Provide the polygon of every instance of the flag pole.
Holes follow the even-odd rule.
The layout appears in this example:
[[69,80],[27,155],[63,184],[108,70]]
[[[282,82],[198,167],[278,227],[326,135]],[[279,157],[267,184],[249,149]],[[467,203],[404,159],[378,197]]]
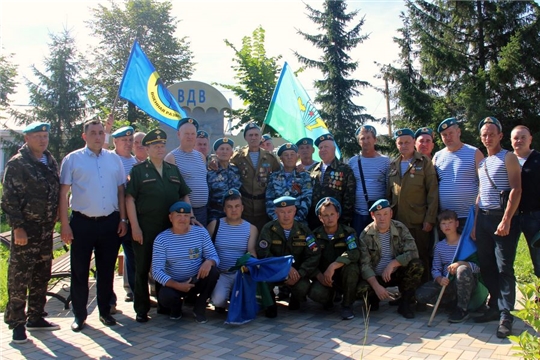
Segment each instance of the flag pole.
[[433,309],[431,316],[427,325],[429,327],[431,327],[431,324],[435,316],[441,301],[446,288],[446,285],[444,285],[441,290],[436,303]]

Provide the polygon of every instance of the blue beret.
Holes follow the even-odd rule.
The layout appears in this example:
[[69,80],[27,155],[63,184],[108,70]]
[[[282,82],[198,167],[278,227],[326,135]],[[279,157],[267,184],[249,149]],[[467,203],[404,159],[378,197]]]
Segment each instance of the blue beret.
[[326,140],[330,140],[334,141],[332,134],[328,133],[323,135],[322,135],[317,138],[314,143],[318,148],[320,143]]
[[204,138],[208,139],[209,138],[209,134],[205,131],[204,130],[200,130],[198,131],[197,132],[197,138]]
[[190,204],[187,203],[182,201],[178,201],[171,205],[169,209],[169,213],[175,212],[182,213],[191,213],[192,208]]
[[308,145],[313,146],[314,143],[312,139],[307,137],[306,137],[297,141],[296,144],[299,148],[300,145]]
[[197,120],[187,117],[189,118],[183,118],[180,120],[179,121],[177,126],[177,130],[179,130],[181,126],[188,123],[193,124],[196,128],[198,131],[199,125],[197,121]]
[[243,135],[244,133],[244,139],[247,132],[248,131],[254,129],[261,130],[259,126],[255,123],[254,122],[251,122],[247,123],[244,129]]
[[241,192],[240,194],[239,190],[232,188],[234,189],[229,189],[223,196],[223,203],[224,203],[226,199],[232,196],[240,196],[241,198]]
[[380,210],[391,207],[390,206],[390,202],[388,200],[384,199],[379,199],[371,206],[369,210],[370,212],[374,212]]
[[499,130],[500,131],[502,131],[502,125],[495,117],[489,116],[480,121],[480,122],[478,126],[479,131],[481,129],[483,125],[488,124],[492,124],[496,126]]
[[113,138],[117,138],[126,136],[130,136],[134,134],[134,128],[130,126],[125,126],[118,129],[111,134]]
[[272,140],[272,136],[271,138],[270,134],[266,134],[262,135],[261,139],[261,143],[266,142],[264,141]]
[[219,147],[219,146],[223,144],[227,144],[234,148],[234,142],[232,139],[225,137],[217,139],[214,143],[213,146],[214,151],[216,151]]
[[281,156],[283,152],[289,150],[293,150],[296,154],[298,151],[297,145],[289,143],[284,143],[286,144],[281,145],[278,150],[277,153],[278,156]]
[[25,134],[44,131],[49,132],[50,128],[50,124],[43,122],[36,122],[28,125],[22,130],[23,134]]
[[424,127],[417,129],[415,133],[414,132],[414,137],[415,139],[422,135],[426,135],[424,134],[430,135],[433,139],[433,130],[429,128],[425,127]]
[[319,215],[320,208],[324,205],[326,206],[327,205],[330,203],[334,205],[337,210],[339,215],[341,215],[341,206],[339,202],[339,201],[332,197],[323,197],[317,204],[315,210],[316,214]]
[[444,120],[440,123],[437,130],[439,134],[441,133],[449,127],[453,125],[459,124],[456,118],[452,117]]
[[153,144],[166,144],[167,136],[167,134],[162,130],[158,129],[154,129],[146,134],[142,140],[141,145],[146,146]]
[[273,202],[276,207],[281,207],[281,208],[290,206],[294,206],[296,202],[296,198],[289,196],[283,196],[274,200]]
[[394,139],[396,139],[402,136],[409,136],[414,137],[414,134],[412,130],[408,128],[402,128],[404,129],[399,129],[394,132]]
[[376,129],[373,126],[369,125],[363,125],[356,130],[355,135],[357,137],[361,130],[362,131],[367,131],[373,133],[374,137],[378,136],[377,135]]

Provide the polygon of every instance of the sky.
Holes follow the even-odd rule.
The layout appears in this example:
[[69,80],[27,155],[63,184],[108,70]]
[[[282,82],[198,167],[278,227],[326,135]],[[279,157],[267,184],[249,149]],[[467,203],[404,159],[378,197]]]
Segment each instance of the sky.
[[[225,45],[225,38],[240,48],[243,36],[250,36],[259,25],[266,31],[265,48],[268,57],[281,55],[294,71],[301,66],[294,55],[294,50],[307,58],[318,59],[322,52],[297,33],[298,29],[311,35],[321,32],[307,16],[307,9],[301,0],[248,0],[240,1],[218,0],[172,0],[173,8],[171,15],[180,20],[175,36],[187,38],[194,56],[195,70],[191,80],[213,83],[234,84],[233,51]],[[76,41],[79,50],[84,53],[95,42],[85,22],[91,18],[91,9],[100,4],[108,5],[108,1],[73,0],[58,1],[0,0],[0,51],[4,54],[13,54],[12,62],[18,66],[17,93],[11,96],[13,106],[20,107],[28,104],[28,94],[24,78],[34,80],[30,67],[34,64],[40,71],[44,69],[43,60],[48,54],[49,33],[60,33],[65,28],[70,30]],[[384,85],[383,81],[375,77],[380,71],[374,62],[385,64],[392,63],[398,59],[399,48],[392,40],[402,24],[398,14],[406,9],[403,0],[347,0],[347,12],[358,10],[357,20],[366,17],[360,34],[369,34],[369,38],[348,53],[354,61],[358,61],[358,70],[350,77],[371,83],[375,88],[382,89]],[[370,88],[360,90],[362,95],[354,99],[355,104],[366,107],[366,113],[378,118],[387,116],[384,95],[379,91]],[[322,74],[316,69],[308,69],[297,76],[312,99],[316,96],[312,81],[322,78]],[[241,106],[240,100],[229,91],[216,86],[227,99],[231,99],[233,108]],[[322,1],[305,0],[312,7],[322,10]],[[385,128],[377,126],[378,130],[386,132]]]

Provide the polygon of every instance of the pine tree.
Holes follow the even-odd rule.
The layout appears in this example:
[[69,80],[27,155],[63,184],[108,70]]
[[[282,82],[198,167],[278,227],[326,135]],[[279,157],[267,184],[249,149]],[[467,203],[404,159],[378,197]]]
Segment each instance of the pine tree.
[[[314,84],[317,91],[314,101],[320,105],[319,112],[326,123],[329,131],[333,134],[344,156],[353,156],[358,150],[356,142],[352,140],[355,130],[368,120],[374,120],[372,116],[364,113],[365,107],[355,104],[353,98],[362,94],[358,89],[370,86],[368,82],[350,78],[351,74],[358,68],[358,62],[353,62],[347,53],[368,38],[368,35],[360,35],[361,28],[364,24],[364,18],[355,21],[358,10],[346,14],[346,2],[339,0],[324,0],[322,12],[307,5],[308,17],[317,25],[321,33],[313,35],[297,30],[301,35],[323,53],[318,60],[310,59],[294,52],[300,62],[310,68],[317,68],[322,72],[323,80],[316,80]],[[347,31],[347,25],[354,20],[356,25],[351,29]]]
[[25,112],[13,112],[18,122],[22,124],[26,124],[37,121],[42,121],[50,123],[49,145],[48,149],[59,162],[67,153],[84,145],[81,135],[83,130],[82,125],[86,115],[85,95],[81,74],[83,70],[84,62],[77,50],[73,39],[67,29],[58,35],[50,34],[51,41],[49,45],[49,56],[44,58],[45,72],[40,71],[36,66],[32,66],[33,75],[38,79],[36,83],[26,80],[30,96],[31,109]]

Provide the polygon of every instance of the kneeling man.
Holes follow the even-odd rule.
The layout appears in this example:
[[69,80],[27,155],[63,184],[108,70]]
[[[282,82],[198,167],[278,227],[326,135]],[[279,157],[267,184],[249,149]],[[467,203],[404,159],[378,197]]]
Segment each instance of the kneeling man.
[[316,207],[315,211],[323,225],[314,230],[316,240],[320,247],[321,257],[318,267],[315,271],[313,284],[309,293],[311,299],[324,305],[324,308],[333,306],[334,291],[338,289],[343,295],[341,315],[343,320],[350,320],[354,318],[353,305],[356,295],[356,287],[360,273],[359,266],[360,252],[355,230],[351,227],[338,223],[341,212],[341,205],[337,200],[331,197],[327,197],[320,200]]
[[392,219],[392,212],[389,201],[385,199],[380,199],[373,204],[370,209],[370,214],[374,221],[366,227],[360,236],[361,272],[363,278],[370,285],[360,282],[357,293],[362,297],[366,296],[372,311],[378,310],[380,300],[391,299],[391,295],[386,288],[392,286],[397,286],[402,296],[402,300],[397,311],[405,318],[414,318],[414,313],[410,304],[416,289],[421,285],[421,279],[424,269],[414,240],[406,226],[402,223]]
[[[268,223],[262,228],[256,250],[258,258],[277,257],[288,255],[294,256],[294,263],[284,284],[290,288],[292,295],[289,304],[289,310],[296,310],[300,308],[300,302],[306,301],[306,296],[310,287],[310,277],[319,264],[320,254],[319,248],[309,228],[305,225],[294,220],[296,212],[296,199],[289,196],[284,196],[274,200],[275,210],[277,219]],[[277,306],[274,304],[266,309],[266,317],[273,318],[277,316]],[[272,289],[277,284],[269,284]]]
[[171,309],[170,317],[173,321],[182,318],[182,307],[183,299],[189,295],[198,295],[193,310],[193,315],[198,323],[207,323],[205,313],[207,300],[210,296],[216,284],[219,274],[217,267],[219,263],[219,259],[210,237],[205,228],[191,225],[190,220],[192,210],[191,205],[185,202],[179,201],[169,207],[169,218],[173,227],[160,233],[154,241],[152,263],[152,273],[155,280],[164,286],[159,293],[159,301],[166,307]]

